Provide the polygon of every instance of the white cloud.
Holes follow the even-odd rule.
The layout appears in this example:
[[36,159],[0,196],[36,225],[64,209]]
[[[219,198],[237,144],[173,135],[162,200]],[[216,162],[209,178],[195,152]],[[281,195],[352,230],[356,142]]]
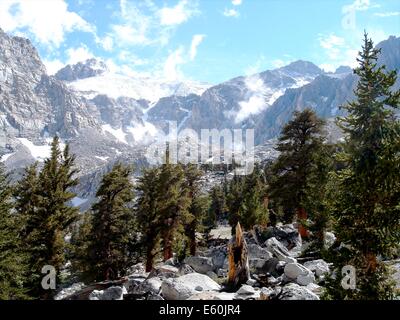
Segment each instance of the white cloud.
[[339,37],[333,34],[328,35],[330,36],[324,36],[320,35],[319,41],[320,45],[325,51],[330,59],[336,60],[341,56],[342,52],[342,50],[345,46],[345,39],[341,37]]
[[175,7],[158,7],[152,0],[142,1],[132,1],[120,0],[119,23],[111,25],[111,31],[109,35],[114,38],[114,45],[121,47],[143,46],[154,45],[160,45],[164,46],[168,43],[170,38],[174,31],[179,25],[188,20],[199,12],[197,8],[197,1],[180,0]]
[[187,21],[190,17],[197,12],[189,4],[187,0],[182,0],[174,7],[164,7],[158,11],[161,25],[165,26],[178,25],[183,23]]
[[114,42],[111,36],[108,35],[101,39],[100,43],[104,50],[108,51],[112,51],[114,44]]
[[378,4],[373,3],[369,0],[356,0],[351,4],[343,7],[346,8],[348,9],[346,10],[350,10],[352,9],[356,11],[365,11],[374,8],[378,8],[381,6]]
[[242,4],[242,0],[232,0],[232,5],[237,6],[241,5]]
[[33,35],[36,40],[44,44],[59,47],[64,40],[65,34],[74,31],[82,31],[91,33],[95,33],[95,28],[76,13],[68,10],[67,3],[63,0],[37,0],[33,1],[19,0],[0,0],[0,19],[1,27],[7,32],[27,32]]
[[400,14],[400,12],[398,11],[393,11],[391,12],[386,12],[378,13],[374,13],[375,16],[382,17],[388,17],[399,16]]
[[185,63],[185,59],[183,57],[184,52],[184,48],[181,46],[176,50],[169,55],[166,60],[164,66],[164,76],[166,80],[170,81],[174,81],[179,79],[183,77],[182,73],[179,68],[179,66]]
[[145,45],[150,43],[150,41],[147,37],[146,32],[147,27],[143,24],[137,28],[134,26],[127,24],[123,25],[113,25],[112,28],[114,34],[116,38],[117,43],[123,44],[134,45]]
[[[357,66],[357,59],[358,53],[361,47],[363,35],[363,31],[357,30],[358,29],[346,33],[345,38],[331,34],[327,36],[319,35],[319,44],[324,51],[326,56],[325,61],[319,66],[326,71],[335,71],[337,67],[344,65],[345,66],[349,66],[353,68]],[[375,44],[387,38],[388,36],[385,32],[380,29],[368,30],[369,37],[371,37]]]
[[66,65],[58,59],[52,60],[46,60],[46,59],[42,61],[46,67],[47,70],[47,74],[52,75],[53,75],[58,71]]
[[271,65],[275,68],[280,68],[286,65],[287,64],[284,60],[280,59],[276,59],[271,61]]
[[94,56],[85,45],[80,46],[82,47],[74,48],[70,48],[66,50],[67,58],[68,56],[67,64],[75,64],[79,62],[86,61],[86,60],[94,57]]
[[205,37],[206,36],[202,34],[198,34],[193,36],[190,49],[190,59],[192,62],[195,58],[197,54],[197,49],[198,47]]
[[245,83],[247,88],[250,92],[250,97],[246,100],[239,102],[240,109],[236,115],[235,122],[238,123],[242,121],[248,117],[253,114],[257,114],[267,107],[265,99],[265,95],[267,91],[263,81],[258,74],[255,74],[246,78]]
[[239,17],[240,15],[240,14],[237,10],[233,9],[225,9],[223,13],[224,16],[229,17]]

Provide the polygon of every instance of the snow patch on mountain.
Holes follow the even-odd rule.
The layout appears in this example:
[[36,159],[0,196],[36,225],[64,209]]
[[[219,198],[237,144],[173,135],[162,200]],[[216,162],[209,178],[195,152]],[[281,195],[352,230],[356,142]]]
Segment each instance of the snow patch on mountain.
[[129,144],[128,143],[126,139],[126,133],[120,128],[116,129],[112,128],[110,124],[106,124],[101,126],[103,133],[108,133],[110,134],[118,141],[125,144]]
[[[23,146],[27,148],[32,156],[35,160],[41,162],[45,160],[43,159],[49,158],[51,154],[51,147],[50,140],[52,139],[47,139],[46,142],[48,144],[42,145],[36,145],[32,142],[29,140],[25,138],[17,138],[17,139]],[[62,151],[65,147],[65,144],[61,143],[60,144],[60,148]]]
[[2,156],[1,155],[0,162],[4,162],[8,160],[9,158],[15,154],[15,152],[11,153],[9,153]]
[[132,134],[133,138],[136,142],[146,143],[150,140],[156,135],[158,131],[156,127],[152,124],[148,122],[145,122],[141,123],[134,123],[133,126],[129,126],[125,129]]
[[186,96],[192,94],[200,95],[211,86],[208,84],[190,80],[182,81],[171,81],[154,77],[150,77],[137,74],[126,74],[107,69],[102,62],[92,59],[72,66],[67,66],[57,73],[60,80],[64,80],[69,87],[80,95],[88,99],[92,99],[99,94],[103,94],[115,99],[122,97],[147,100],[151,102],[156,102],[161,98],[175,95],[178,96]]
[[87,199],[76,197],[74,197],[71,201],[71,202],[74,207],[78,207],[87,202],[89,200]]

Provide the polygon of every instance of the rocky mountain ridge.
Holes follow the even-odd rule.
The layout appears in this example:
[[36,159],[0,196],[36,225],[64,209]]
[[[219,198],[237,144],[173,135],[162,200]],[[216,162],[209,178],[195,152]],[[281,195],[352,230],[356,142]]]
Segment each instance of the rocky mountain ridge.
[[[162,97],[155,102],[141,97],[113,96],[102,94],[91,88],[84,92],[73,87],[79,81],[101,80],[108,86],[113,86],[112,82],[103,81],[110,73],[105,64],[94,59],[72,66],[66,66],[53,77],[48,75],[37,51],[29,40],[19,37],[12,37],[0,30],[0,158],[9,170],[18,174],[26,165],[35,161],[41,162],[49,153],[49,143],[52,136],[59,135],[63,143],[69,143],[76,156],[82,185],[77,191],[82,199],[92,199],[102,172],[106,171],[117,160],[136,164],[138,169],[148,165],[145,154],[148,145],[159,135],[165,135],[168,121],[177,121],[178,130],[189,128],[197,130],[212,128],[220,129],[255,128],[256,158],[262,160],[266,157],[276,157],[273,142],[282,127],[290,118],[293,111],[311,107],[321,116],[328,119],[330,133],[336,139],[341,136],[331,119],[340,113],[339,106],[351,98],[356,79],[349,68],[341,67],[334,73],[327,73],[310,62],[296,61],[284,67],[247,76],[242,76],[205,89],[197,94],[187,91],[182,83],[176,85],[172,95]],[[391,37],[377,45],[382,48],[382,61],[390,68],[400,68],[400,37]]]

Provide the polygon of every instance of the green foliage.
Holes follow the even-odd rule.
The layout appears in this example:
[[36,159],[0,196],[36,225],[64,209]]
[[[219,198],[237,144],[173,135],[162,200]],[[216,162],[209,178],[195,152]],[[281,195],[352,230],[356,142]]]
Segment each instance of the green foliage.
[[12,191],[7,177],[2,166],[0,166],[0,300],[4,300],[27,299],[28,297],[24,285],[26,281],[27,271],[27,256],[22,247],[22,243],[20,235],[18,232],[22,226],[22,222],[17,215],[12,213]]
[[80,280],[85,282],[89,282],[93,279],[91,262],[92,264],[92,257],[89,251],[89,247],[91,244],[90,238],[91,236],[93,220],[93,212],[89,211],[81,215],[80,219],[73,225],[70,245],[69,256],[74,274],[78,276]]
[[[105,280],[112,280],[124,275],[127,268],[131,265],[133,260],[131,248],[135,240],[134,229],[134,216],[132,207],[132,203],[134,198],[133,187],[131,180],[132,168],[120,164],[116,164],[109,173],[104,176],[96,195],[99,201],[92,206],[92,214],[90,231],[88,237],[90,242],[87,250],[90,266],[89,273],[93,279],[98,281]],[[87,231],[87,221],[83,226],[81,238]]]
[[325,138],[323,130],[324,121],[318,117],[311,109],[305,109],[303,112],[295,111],[292,120],[287,123],[283,129],[276,149],[281,153],[271,169],[273,179],[271,179],[269,187],[269,193],[276,206],[282,206],[285,213],[285,222],[291,222],[296,211],[300,208],[305,208],[307,204],[307,198],[315,188],[320,178],[322,157],[321,152]]
[[257,224],[265,225],[268,221],[268,209],[265,202],[267,198],[265,177],[263,172],[257,164],[252,173],[245,176],[235,176],[229,183],[227,199],[227,205],[229,212],[228,219],[232,229],[232,234],[233,234],[238,221],[241,225],[245,230],[249,230]]
[[60,152],[58,137],[54,137],[51,147],[51,157],[45,160],[42,170],[37,174],[35,165],[27,168],[23,178],[16,184],[16,209],[25,225],[21,232],[24,237],[23,244],[29,256],[29,284],[27,284],[31,297],[48,297],[49,293],[42,290],[40,283],[42,277],[41,270],[44,265],[52,265],[59,273],[65,262],[65,253],[66,245],[64,239],[71,225],[77,218],[78,210],[68,205],[75,195],[70,189],[78,184],[74,176],[78,172],[74,168],[75,157],[70,155],[68,146]]
[[160,239],[160,235],[159,231],[160,227],[160,218],[158,212],[158,195],[159,197],[158,179],[160,171],[160,168],[151,168],[144,171],[142,176],[139,179],[138,184],[136,187],[138,198],[136,205],[136,215],[137,223],[142,235],[142,243],[145,251],[146,261],[146,267],[147,271],[152,270],[154,259],[156,257]]
[[225,216],[227,212],[227,206],[225,193],[222,187],[217,185],[212,188],[210,198],[210,203],[208,211],[203,223],[206,232],[208,232],[212,229],[216,227],[218,220],[222,220]]
[[387,277],[387,269],[377,256],[385,257],[390,254],[394,247],[398,246],[400,234],[400,123],[393,110],[400,106],[400,91],[390,91],[396,80],[396,71],[387,72],[384,66],[378,67],[377,62],[380,50],[373,47],[372,41],[365,35],[364,44],[358,60],[359,66],[354,72],[360,77],[355,93],[356,99],[343,107],[348,114],[337,121],[346,134],[343,152],[339,153],[337,159],[343,162],[343,168],[333,177],[337,180],[338,191],[334,200],[332,213],[336,222],[336,235],[341,242],[347,246],[346,250],[337,250],[334,261],[338,271],[344,265],[353,265],[357,271],[357,289],[344,291],[340,286],[331,285],[328,289],[328,295],[334,298],[359,299],[385,299],[393,295],[393,289]]

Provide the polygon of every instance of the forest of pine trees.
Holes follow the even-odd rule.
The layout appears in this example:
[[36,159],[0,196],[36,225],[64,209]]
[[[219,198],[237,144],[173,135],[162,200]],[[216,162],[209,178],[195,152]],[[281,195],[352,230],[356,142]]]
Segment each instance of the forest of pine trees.
[[[252,174],[227,179],[228,168],[224,168],[225,175],[222,184],[214,186],[207,194],[201,187],[201,179],[211,167],[184,164],[169,164],[167,151],[165,164],[138,172],[131,166],[118,163],[103,177],[96,194],[96,201],[88,211],[81,213],[70,204],[75,195],[72,190],[78,183],[74,156],[70,154],[68,145],[61,151],[59,138],[55,137],[51,147],[51,156],[41,164],[36,163],[28,167],[16,183],[12,183],[4,168],[0,167],[0,299],[51,299],[52,293],[41,288],[42,266],[51,264],[56,270],[59,284],[65,280],[59,275],[69,260],[73,275],[86,282],[113,280],[124,276],[129,267],[138,262],[143,262],[147,271],[151,271],[156,263],[174,258],[182,261],[187,256],[196,254],[198,233],[205,236],[222,221],[229,223],[233,234],[238,221],[244,230],[250,231],[256,226],[261,228],[281,222],[286,223],[296,222],[302,238],[310,242],[309,253],[333,263],[337,275],[345,264],[354,266],[357,271],[357,290],[342,290],[339,277],[328,278],[324,297],[328,299],[390,299],[396,295],[382,258],[392,258],[400,243],[400,120],[393,112],[400,107],[400,91],[393,90],[397,74],[378,64],[380,50],[375,48],[366,34],[358,60],[359,65],[354,71],[359,78],[354,101],[342,106],[345,114],[336,121],[345,134],[345,139],[335,144],[328,144],[323,122],[311,108],[294,112],[292,119],[283,127],[276,148],[279,154],[277,159],[264,165],[256,165]],[[324,235],[326,230],[333,230],[338,239],[328,251],[324,246]],[[138,175],[137,183],[133,183],[134,174]]]

